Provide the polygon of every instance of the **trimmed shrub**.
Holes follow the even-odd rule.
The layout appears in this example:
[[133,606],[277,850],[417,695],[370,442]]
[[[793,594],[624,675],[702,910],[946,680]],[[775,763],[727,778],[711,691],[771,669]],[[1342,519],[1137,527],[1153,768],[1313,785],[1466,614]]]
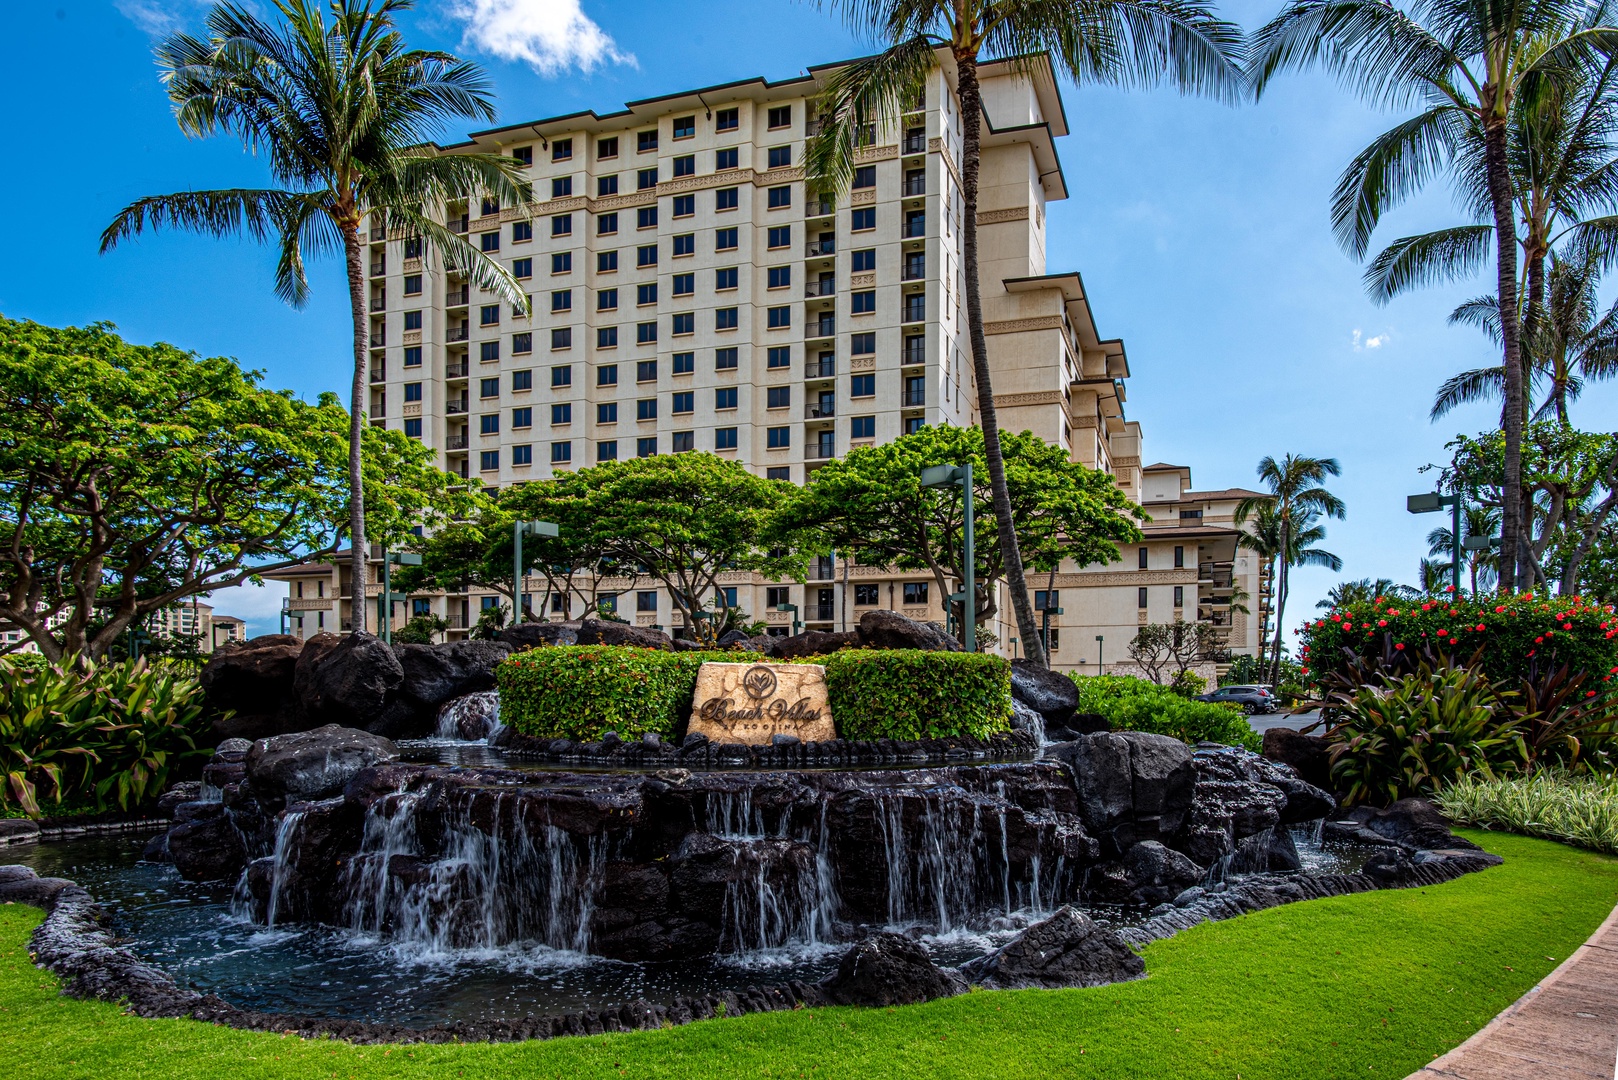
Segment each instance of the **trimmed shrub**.
[[1010,730],[1011,702],[1009,661],[991,654],[921,650],[843,649],[824,657],[833,716],[841,738],[860,740],[892,739],[901,740],[954,736],[985,737]]
[[1238,706],[1196,701],[1182,696],[1171,689],[1137,677],[1108,675],[1084,676],[1072,672],[1071,677],[1079,689],[1078,712],[1100,714],[1116,730],[1132,730],[1172,736],[1190,744],[1203,741],[1242,746],[1257,751],[1261,744],[1261,737],[1254,732]]

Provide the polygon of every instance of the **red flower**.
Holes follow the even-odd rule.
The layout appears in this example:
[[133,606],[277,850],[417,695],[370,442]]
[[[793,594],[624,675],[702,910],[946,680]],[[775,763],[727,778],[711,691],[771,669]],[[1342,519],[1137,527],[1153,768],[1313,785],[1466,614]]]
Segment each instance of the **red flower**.
[[1535,644],[1540,644],[1544,642],[1544,637],[1540,636],[1535,638]]
[[1338,622],[1342,622],[1342,616],[1339,614],[1332,614],[1332,620]]
[[1564,623],[1562,629],[1568,631],[1573,629],[1572,623]]
[[1596,696],[1598,692],[1594,690],[1590,690],[1585,693],[1587,698]]
[[1454,585],[1448,585],[1444,587],[1444,592],[1454,592],[1455,590]]
[[1386,619],[1381,619],[1383,620],[1379,620],[1377,625],[1380,627],[1386,627],[1388,624]]
[[1437,632],[1437,636],[1447,636],[1448,632],[1446,629],[1438,629]]
[[1497,613],[1502,613],[1506,610],[1504,606],[1501,606],[1496,606],[1494,610],[1496,614]]
[[1405,645],[1402,643],[1398,643],[1394,646],[1397,651],[1401,651],[1405,649]]
[[1348,630],[1352,630],[1352,622],[1345,622],[1343,625],[1343,629]]

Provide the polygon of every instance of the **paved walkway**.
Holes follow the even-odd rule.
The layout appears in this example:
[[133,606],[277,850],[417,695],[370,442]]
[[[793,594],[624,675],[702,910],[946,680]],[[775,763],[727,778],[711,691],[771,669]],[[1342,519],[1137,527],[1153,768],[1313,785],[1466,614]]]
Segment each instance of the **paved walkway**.
[[1541,982],[1464,1043],[1412,1075],[1406,1080],[1521,1080],[1613,1080],[1618,1073],[1618,912],[1616,908],[1585,944]]

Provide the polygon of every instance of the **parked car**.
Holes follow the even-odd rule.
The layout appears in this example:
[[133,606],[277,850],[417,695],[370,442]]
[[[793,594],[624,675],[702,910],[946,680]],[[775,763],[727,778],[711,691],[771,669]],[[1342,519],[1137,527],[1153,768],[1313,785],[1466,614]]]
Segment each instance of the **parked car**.
[[1265,714],[1275,712],[1279,706],[1279,701],[1267,686],[1233,684],[1221,687],[1214,691],[1198,696],[1195,700],[1218,703],[1233,703],[1241,705],[1245,714]]

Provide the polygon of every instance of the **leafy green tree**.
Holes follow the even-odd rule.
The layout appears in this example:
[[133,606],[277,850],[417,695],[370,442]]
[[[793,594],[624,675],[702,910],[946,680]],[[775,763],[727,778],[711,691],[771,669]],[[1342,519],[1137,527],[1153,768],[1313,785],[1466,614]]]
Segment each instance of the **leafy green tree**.
[[[180,128],[192,138],[231,132],[267,160],[277,188],[189,191],[140,199],[123,209],[102,235],[102,252],[150,227],[172,226],[222,238],[244,235],[279,248],[274,287],[281,299],[300,308],[310,295],[304,269],[307,257],[341,251],[345,260],[353,333],[349,471],[353,581],[364,581],[369,535],[360,450],[366,410],[369,323],[366,254],[360,238],[361,224],[420,239],[436,251],[445,271],[465,273],[479,286],[528,311],[527,295],[508,270],[429,215],[446,202],[489,195],[505,205],[526,206],[532,193],[514,159],[483,153],[438,154],[430,144],[443,122],[464,119],[492,122],[497,114],[481,69],[444,52],[406,49],[393,16],[413,6],[409,0],[272,0],[280,21],[274,25],[234,2],[213,7],[206,18],[208,38],[176,33],[157,46],[157,59]],[[364,631],[368,605],[354,604],[353,628]]]
[[[1351,165],[1334,197],[1333,223],[1341,244],[1362,258],[1383,213],[1441,173],[1480,178],[1493,231],[1504,388],[1504,450],[1502,532],[1506,552],[1500,571],[1501,590],[1512,592],[1527,554],[1524,539],[1523,433],[1526,372],[1519,305],[1517,207],[1508,131],[1515,108],[1547,108],[1556,94],[1571,92],[1578,73],[1600,70],[1618,48],[1618,32],[1607,26],[1606,9],[1568,0],[1530,0],[1509,4],[1478,4],[1462,0],[1293,0],[1251,38],[1249,68],[1255,90],[1261,94],[1278,72],[1321,65],[1376,104],[1420,103],[1424,110],[1377,138]],[[1476,233],[1454,241],[1450,253],[1476,251]]]
[[962,270],[979,421],[986,436],[985,460],[1006,577],[1027,659],[1043,668],[1048,663],[1027,589],[1003,457],[981,306],[977,234],[982,105],[978,68],[985,59],[1009,60],[1031,70],[1033,57],[1048,54],[1053,64],[1076,82],[1140,86],[1168,82],[1183,90],[1234,101],[1242,89],[1240,28],[1214,17],[1210,6],[1198,0],[1095,0],[1084,4],[1019,0],[824,0],[859,33],[874,35],[884,46],[881,53],[853,63],[832,75],[817,105],[821,126],[806,153],[807,174],[828,191],[846,192],[852,182],[856,149],[874,125],[891,126],[924,92],[927,79],[945,53],[953,65],[961,112]]
[[1269,487],[1269,495],[1248,497],[1239,502],[1234,516],[1238,526],[1267,511],[1272,518],[1259,521],[1274,531],[1277,571],[1275,582],[1275,641],[1271,656],[1272,684],[1278,681],[1285,605],[1288,598],[1290,569],[1295,566],[1316,565],[1341,570],[1341,561],[1336,555],[1314,546],[1325,538],[1325,530],[1318,522],[1319,517],[1344,518],[1346,511],[1342,501],[1323,486],[1327,477],[1340,475],[1340,465],[1335,458],[1317,458],[1288,454],[1278,461],[1269,455],[1262,459],[1257,469],[1260,479]]
[[[959,486],[922,488],[921,470],[936,465],[973,462],[977,598],[975,620],[987,623],[997,611],[997,584],[1006,578],[1005,545],[998,542],[991,486],[985,473],[986,433],[978,428],[930,426],[885,444],[854,449],[845,458],[824,464],[781,515],[780,528],[816,537],[821,548],[858,549],[863,557],[881,558],[903,569],[930,571],[942,595],[953,593],[952,583],[964,581],[962,497]],[[1002,437],[1007,492],[1019,534],[1017,546],[1031,565],[1052,565],[1069,558],[1081,566],[1118,560],[1118,543],[1138,540],[1141,535],[1132,518],[1141,516],[1108,475],[1070,461],[1066,451],[1025,432]]]
[[[64,330],[0,318],[0,621],[24,631],[52,662],[79,655],[98,660],[129,626],[187,598],[241,583],[263,572],[336,553],[348,518],[349,429],[345,411],[332,394],[311,405],[258,386],[259,377],[224,358],[203,359],[169,345],[126,344],[106,324]],[[466,511],[478,501],[433,464],[434,453],[400,432],[362,428],[362,471],[374,538],[384,543],[404,538],[412,524]]]

